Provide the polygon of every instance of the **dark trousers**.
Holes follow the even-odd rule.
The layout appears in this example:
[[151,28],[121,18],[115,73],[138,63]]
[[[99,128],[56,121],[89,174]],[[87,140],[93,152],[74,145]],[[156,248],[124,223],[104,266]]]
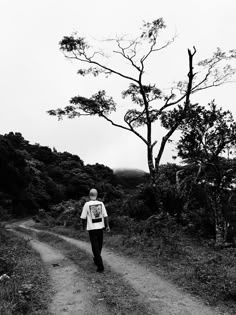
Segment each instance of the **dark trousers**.
[[89,234],[92,250],[94,257],[94,261],[98,268],[100,270],[104,269],[103,263],[102,259],[101,254],[103,243],[103,229],[99,229],[95,230],[89,230]]

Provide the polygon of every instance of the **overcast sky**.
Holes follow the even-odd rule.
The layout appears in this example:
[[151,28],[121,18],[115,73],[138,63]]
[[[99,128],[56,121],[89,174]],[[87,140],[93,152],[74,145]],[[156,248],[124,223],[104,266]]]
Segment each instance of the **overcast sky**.
[[[79,77],[76,73],[81,65],[67,61],[60,51],[58,43],[64,35],[70,35],[77,30],[80,35],[90,38],[104,39],[115,34],[131,34],[137,32],[144,21],[151,21],[163,16],[168,28],[162,34],[162,38],[167,40],[176,33],[177,36],[174,43],[152,59],[153,64],[148,70],[150,82],[168,88],[174,80],[183,80],[187,69],[187,49],[195,45],[197,49],[196,61],[209,57],[218,46],[225,50],[236,49],[236,0],[230,0],[178,0],[149,0],[143,1],[137,0],[101,1],[59,0],[0,0],[0,36],[1,40],[0,57],[0,134],[19,131],[31,143],[36,143],[79,155],[86,163],[102,163],[113,168],[124,167],[147,169],[145,148],[140,140],[124,130],[114,128],[100,118],[86,118],[60,121],[46,114],[47,110],[68,105],[68,101],[72,96],[79,95],[88,97],[100,89],[108,90],[123,110],[127,103],[119,97],[120,93],[129,84],[114,77],[107,80],[89,77]],[[204,106],[214,98],[219,105],[232,111],[236,118],[235,95],[236,83],[232,83],[213,89],[194,97]],[[168,147],[161,163],[172,162],[173,148]],[[162,131],[156,129],[157,141]]]

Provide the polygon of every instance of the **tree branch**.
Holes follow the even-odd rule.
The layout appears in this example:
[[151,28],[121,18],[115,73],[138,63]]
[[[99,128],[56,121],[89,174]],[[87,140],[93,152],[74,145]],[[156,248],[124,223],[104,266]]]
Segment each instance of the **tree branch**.
[[[196,49],[197,48],[193,47],[193,54],[190,49],[188,49],[189,63],[189,68],[188,77],[189,79],[186,94],[185,96],[180,98],[181,100],[185,98],[185,104],[184,108],[183,117],[182,117],[183,119],[190,103],[190,97],[192,89],[192,84],[195,73],[194,75],[193,70],[193,58],[196,53]],[[179,122],[177,122],[167,133],[162,139],[160,148],[157,156],[155,159],[155,166],[156,170],[158,169],[160,162],[162,156],[164,151],[165,146],[168,140],[181,123]],[[165,108],[172,105],[168,104],[167,104],[162,107],[163,108]]]
[[123,74],[111,68],[105,66],[96,61],[92,60],[88,57],[85,54],[84,56],[84,60],[83,58],[79,58],[73,51],[74,56],[68,56],[65,54],[64,54],[67,59],[74,59],[82,62],[86,62],[87,63],[96,65],[101,68],[115,74],[124,78],[135,82],[138,83],[138,80],[134,78]]
[[165,147],[166,144],[168,140],[177,128],[178,128],[179,124],[177,124],[173,126],[162,139],[158,154],[156,158],[155,159],[155,168],[157,171],[160,164],[161,158],[163,154]]
[[132,126],[127,123],[128,124],[130,128],[128,128],[122,125],[118,124],[114,122],[109,118],[103,114],[102,113],[98,116],[102,117],[109,122],[114,126],[118,127],[131,132],[135,134],[146,144],[147,144],[147,142],[144,137],[141,136],[143,135],[141,135],[135,130],[134,129]]
[[156,52],[161,50],[167,47],[174,41],[175,37],[173,39],[169,41],[165,44],[162,46],[158,48],[154,48],[156,44],[156,38],[153,42],[147,54],[142,57],[141,60],[141,64],[145,63],[144,62],[149,56],[152,52]]
[[[134,42],[130,44],[127,48],[122,47],[120,41],[118,40],[116,41],[118,46],[121,51],[115,51],[115,50],[112,52],[119,54],[130,62],[132,66],[138,70],[139,72],[141,71],[140,67],[139,67],[134,63],[133,59],[136,55],[136,47],[138,43],[139,42]],[[133,50],[132,48],[133,54],[131,57],[125,53],[125,50],[130,49],[131,46],[134,46]]]
[[136,117],[135,117],[131,120],[130,121],[126,120],[126,116],[125,114],[124,120],[128,125],[132,124],[132,123],[142,117],[145,111],[145,109],[139,114],[141,115],[139,115]]

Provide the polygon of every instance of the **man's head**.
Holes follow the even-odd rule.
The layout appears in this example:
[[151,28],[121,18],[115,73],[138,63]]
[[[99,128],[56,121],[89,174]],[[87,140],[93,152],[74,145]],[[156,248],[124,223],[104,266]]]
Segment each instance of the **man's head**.
[[97,198],[98,193],[96,189],[95,190],[94,188],[90,190],[89,195],[90,199],[92,200],[96,200]]

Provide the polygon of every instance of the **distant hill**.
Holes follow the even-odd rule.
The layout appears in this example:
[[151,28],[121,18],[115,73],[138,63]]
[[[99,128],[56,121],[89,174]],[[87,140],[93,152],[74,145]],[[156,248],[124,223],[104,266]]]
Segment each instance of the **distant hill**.
[[140,169],[139,169],[119,168],[118,169],[114,169],[115,181],[117,184],[121,185],[125,188],[131,189],[135,188],[139,185],[143,183],[147,182],[147,181],[149,174],[146,172]]
[[149,174],[143,170],[139,169],[122,168],[116,168],[118,169],[113,169],[114,173],[114,174],[118,175],[131,176],[129,175],[136,176],[143,176]]

